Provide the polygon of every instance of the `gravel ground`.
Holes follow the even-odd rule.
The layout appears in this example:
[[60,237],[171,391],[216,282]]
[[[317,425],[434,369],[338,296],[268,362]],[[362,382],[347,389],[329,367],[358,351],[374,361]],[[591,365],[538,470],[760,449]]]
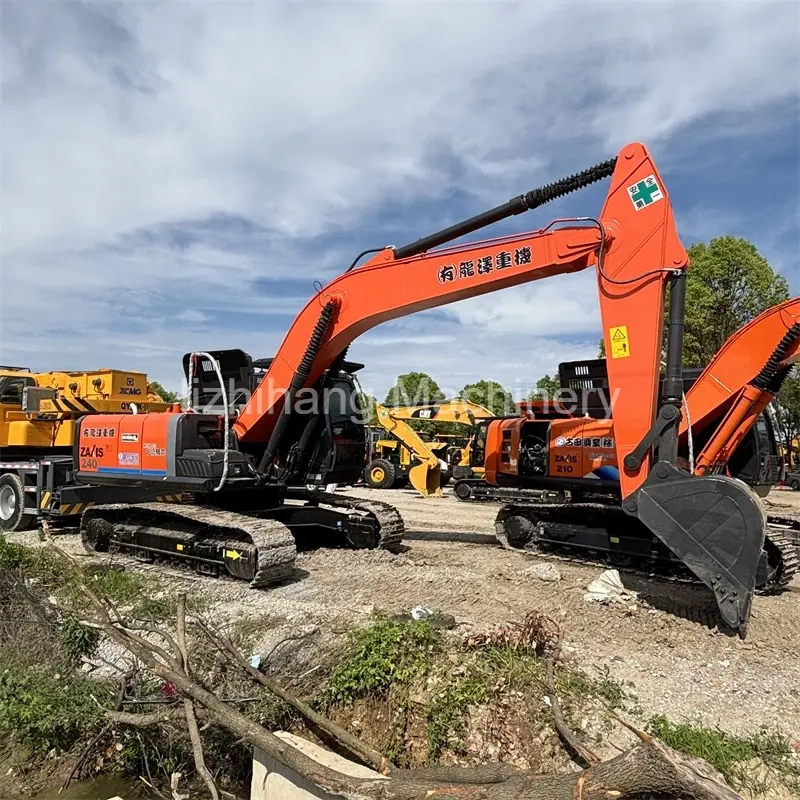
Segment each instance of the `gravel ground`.
[[[666,713],[672,720],[698,720],[738,733],[750,733],[762,725],[780,729],[794,740],[800,739],[800,580],[779,596],[756,598],[746,641],[716,631],[717,610],[711,595],[703,589],[623,575],[625,586],[639,592],[641,602],[633,609],[587,603],[582,597],[589,582],[600,575],[604,568],[570,564],[534,555],[503,550],[494,542],[493,522],[498,506],[462,503],[446,493],[442,499],[424,499],[411,490],[385,491],[346,489],[343,494],[394,502],[405,520],[407,552],[395,556],[383,552],[324,549],[298,554],[299,580],[268,591],[253,590],[238,582],[205,578],[168,570],[170,587],[204,595],[211,604],[209,615],[217,624],[249,617],[263,618],[265,631],[258,651],[264,653],[294,630],[341,631],[347,623],[364,619],[375,608],[403,612],[420,603],[455,615],[460,630],[479,629],[521,617],[532,608],[553,616],[564,627],[565,651],[589,672],[606,669],[636,695],[645,714]],[[800,494],[775,490],[768,500],[800,509]],[[537,578],[535,566],[551,561],[562,579],[550,583]],[[70,551],[83,553],[77,535],[58,538]],[[132,569],[153,569],[126,559]],[[26,533],[17,539],[35,543],[35,536]],[[309,664],[313,666],[313,648],[309,649]]]

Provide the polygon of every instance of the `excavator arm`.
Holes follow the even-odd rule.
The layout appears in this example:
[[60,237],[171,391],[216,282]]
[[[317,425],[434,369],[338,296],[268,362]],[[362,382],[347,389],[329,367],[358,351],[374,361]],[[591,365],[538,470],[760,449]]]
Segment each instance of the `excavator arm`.
[[[505,205],[401,249],[385,248],[362,267],[345,272],[322,289],[296,317],[264,379],[232,427],[242,443],[267,443],[260,467],[267,470],[275,456],[288,415],[281,413],[285,405],[290,409],[298,390],[311,386],[355,338],[376,325],[409,314],[559,274],[574,273],[594,266],[597,270],[601,314],[609,363],[609,382],[614,399],[614,417],[620,421],[616,444],[619,463],[639,445],[652,427],[656,413],[665,284],[674,275],[686,272],[688,256],[678,238],[668,194],[649,152],[642,144],[630,144],[613,160],[512,200]],[[541,230],[427,252],[428,249],[503,218],[532,208],[611,175],[611,185],[600,217],[558,220]],[[650,464],[645,460],[620,475],[623,497],[633,493],[647,478]]]
[[[774,398],[793,365],[800,362],[800,298],[794,298],[768,309],[730,337],[689,390],[686,400],[690,415],[692,437],[698,437],[710,430],[710,436],[704,436],[705,442],[696,459],[696,472],[701,475],[724,469],[731,455],[764,409]],[[688,440],[688,420],[681,420],[680,433],[682,441]]]

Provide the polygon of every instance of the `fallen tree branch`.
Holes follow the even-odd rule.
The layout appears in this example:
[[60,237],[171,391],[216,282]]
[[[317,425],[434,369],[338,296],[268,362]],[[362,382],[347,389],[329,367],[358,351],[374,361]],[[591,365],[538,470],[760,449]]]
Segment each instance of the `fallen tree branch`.
[[[193,701],[186,695],[183,700],[183,704],[193,752],[196,768],[206,785],[213,800],[219,800],[219,794],[213,777],[206,764]],[[186,595],[182,592],[177,599],[177,645],[181,657],[183,672],[188,679],[190,677],[189,668],[188,652],[186,642],[186,620],[185,616],[186,602]]]
[[518,800],[616,800],[649,793],[700,800],[742,800],[705,761],[678,753],[655,739],[640,743],[620,755],[576,773],[554,776],[535,775],[500,764],[483,766],[475,769],[462,767],[441,767],[418,770],[389,769],[389,774],[372,779],[354,778],[318,763],[223,701],[187,674],[185,656],[182,665],[172,658],[162,659],[155,646],[128,630],[123,623],[112,620],[100,598],[85,584],[84,589],[106,635],[115,643],[132,653],[151,673],[173,684],[194,705],[201,706],[216,723],[323,790],[346,800]]
[[111,729],[111,724],[107,724],[88,742],[75,762],[71,771],[58,790],[59,795],[68,788],[72,781],[79,772],[89,755],[97,744]]
[[104,714],[108,720],[115,723],[133,726],[139,728],[143,728],[175,721],[182,720],[184,716],[184,712],[178,705],[172,707],[149,713],[137,713],[108,711]]
[[555,727],[560,736],[570,749],[578,755],[586,765],[595,765],[600,763],[600,758],[592,751],[580,742],[570,729],[563,715],[558,698],[555,683],[555,664],[561,652],[560,640],[557,640],[552,653],[545,659],[546,667],[546,685]]
[[357,758],[382,774],[387,774],[390,768],[388,760],[379,752],[358,739],[345,729],[317,712],[251,665],[229,639],[224,639],[214,634],[203,621],[198,621],[199,627],[214,646],[250,675],[252,679],[299,712],[311,727],[322,731]]

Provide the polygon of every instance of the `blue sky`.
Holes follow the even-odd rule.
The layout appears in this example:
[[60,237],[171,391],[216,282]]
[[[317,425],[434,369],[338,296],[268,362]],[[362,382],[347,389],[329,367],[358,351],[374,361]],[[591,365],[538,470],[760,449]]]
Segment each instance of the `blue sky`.
[[[314,292],[314,281],[329,281],[366,247],[405,243],[530,189],[613,156],[630,140],[650,147],[671,195],[684,244],[730,233],[749,238],[800,294],[800,10],[796,2],[710,2],[698,3],[184,3],[2,2],[2,298],[0,302],[0,361],[44,370],[113,367],[143,370],[169,387],[180,388],[182,354],[188,350],[240,347],[258,357],[273,354],[294,316]],[[427,370],[450,395],[472,380],[492,377],[520,395],[560,361],[595,356],[600,317],[591,273],[528,284],[386,324],[356,340],[349,354],[367,365],[361,376],[363,387],[381,398],[400,371]],[[600,185],[492,229],[494,233],[537,228],[560,216],[598,213],[607,187]]]

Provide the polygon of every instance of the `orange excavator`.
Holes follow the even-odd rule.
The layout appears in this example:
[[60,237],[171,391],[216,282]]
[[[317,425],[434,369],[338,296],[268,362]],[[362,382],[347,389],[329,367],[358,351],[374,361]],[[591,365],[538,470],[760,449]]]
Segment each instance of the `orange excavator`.
[[[182,504],[97,504],[84,513],[81,532],[89,549],[130,551],[146,557],[189,560],[200,569],[246,578],[259,587],[285,578],[291,570],[295,544],[292,535],[307,525],[340,532],[355,546],[397,548],[403,523],[389,504],[369,504],[299,488],[310,481],[323,484],[331,470],[362,472],[365,450],[356,407],[342,408],[355,392],[335,394],[351,341],[375,325],[404,315],[551,276],[595,269],[605,345],[610,418],[570,418],[490,422],[487,435],[486,478],[490,483],[565,475],[558,467],[604,461],[593,454],[613,454],[619,477],[595,486],[607,495],[605,503],[569,503],[546,521],[565,514],[571,534],[621,531],[653,550],[663,550],[714,593],[724,622],[745,635],[754,591],[784,580],[792,568],[787,548],[778,540],[758,497],[746,483],[726,474],[726,462],[749,431],[800,351],[800,302],[782,305],[735,336],[684,397],[681,355],[688,256],[678,237],[668,193],[646,146],[633,142],[611,160],[515,198],[502,205],[405,246],[364,251],[345,272],[319,291],[299,314],[247,402],[232,412],[226,401],[218,412],[90,416],[82,420],[77,445],[94,456],[81,462],[75,479],[91,485],[153,485],[183,496]],[[556,220],[539,230],[447,247],[441,246],[498,221],[536,208],[605,178],[612,179],[604,205],[598,216]],[[502,508],[497,523],[508,530],[541,525],[530,506],[516,513]],[[692,470],[679,460],[683,440],[702,429],[703,443]],[[532,460],[521,444],[535,425],[540,443]],[[208,372],[214,369],[214,359],[196,353],[189,362]],[[663,343],[666,289],[670,291],[668,335]],[[666,362],[663,381],[659,381],[662,353]]]

